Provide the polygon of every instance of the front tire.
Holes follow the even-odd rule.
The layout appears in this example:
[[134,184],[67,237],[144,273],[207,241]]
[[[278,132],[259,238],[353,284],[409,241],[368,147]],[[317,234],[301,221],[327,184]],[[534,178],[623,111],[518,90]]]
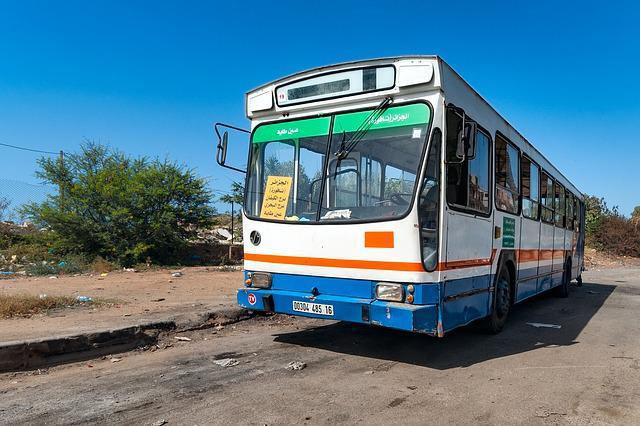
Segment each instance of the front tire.
[[486,319],[486,325],[485,327],[489,333],[496,334],[502,331],[506,322],[511,306],[511,277],[507,268],[503,264],[497,277],[494,289],[494,301],[491,314]]

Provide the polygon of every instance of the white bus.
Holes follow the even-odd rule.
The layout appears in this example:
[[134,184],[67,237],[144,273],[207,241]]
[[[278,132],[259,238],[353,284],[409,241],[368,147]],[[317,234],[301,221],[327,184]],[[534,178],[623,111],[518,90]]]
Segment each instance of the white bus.
[[[571,280],[581,281],[584,246],[584,198],[577,188],[446,63],[437,56],[409,56],[344,63],[301,72],[259,87],[246,95],[246,113],[251,123],[243,215],[245,281],[236,295],[240,306],[250,309],[361,323],[442,336],[448,331],[483,318],[490,331],[500,332],[513,305],[550,289],[566,298]],[[218,123],[218,164],[242,171],[226,164],[228,132],[219,137],[225,125]]]

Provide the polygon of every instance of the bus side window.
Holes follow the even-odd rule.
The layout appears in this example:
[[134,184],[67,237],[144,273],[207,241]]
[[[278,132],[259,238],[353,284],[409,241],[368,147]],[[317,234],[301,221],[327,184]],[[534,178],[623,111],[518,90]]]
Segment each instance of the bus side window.
[[565,227],[565,216],[566,212],[565,191],[564,187],[558,182],[556,182],[555,193],[555,225],[559,227]]
[[522,197],[522,213],[524,217],[535,220],[539,220],[539,204],[540,198],[539,194],[540,176],[539,167],[528,158],[522,155],[521,164],[521,175]]
[[496,188],[496,207],[501,210],[515,214],[519,214],[519,152],[516,147],[507,141],[502,136],[497,135],[495,140],[496,162],[495,176]]
[[429,149],[427,157],[427,164],[420,194],[419,201],[419,220],[421,232],[423,263],[427,271],[433,271],[437,265],[438,255],[439,215],[440,187],[440,172],[442,135],[440,129],[435,129]]
[[572,230],[574,229],[574,198],[573,194],[567,191],[566,200],[566,210],[567,208],[566,217],[566,225],[567,229]]
[[447,203],[465,210],[472,210],[485,214],[490,211],[489,194],[490,143],[489,137],[479,129],[476,133],[475,155],[472,159],[466,158],[461,163],[456,154],[458,135],[462,128],[462,118],[449,108],[447,115],[446,157],[447,161],[446,174],[446,183]]
[[554,188],[553,181],[547,174],[543,172],[542,174],[540,186],[541,200],[541,206],[542,208],[541,213],[541,217],[544,222],[549,223],[553,223],[554,219]]

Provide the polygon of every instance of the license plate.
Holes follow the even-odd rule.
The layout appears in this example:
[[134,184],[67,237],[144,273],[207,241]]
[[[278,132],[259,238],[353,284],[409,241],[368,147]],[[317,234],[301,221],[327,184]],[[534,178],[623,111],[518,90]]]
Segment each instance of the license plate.
[[330,305],[313,303],[297,301],[293,301],[293,310],[299,312],[316,314],[320,315],[333,316],[334,312],[333,305]]

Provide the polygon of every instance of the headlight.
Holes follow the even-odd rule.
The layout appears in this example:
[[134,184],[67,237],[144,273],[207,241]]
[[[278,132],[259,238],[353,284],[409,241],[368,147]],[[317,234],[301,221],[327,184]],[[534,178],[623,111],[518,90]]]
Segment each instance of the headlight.
[[267,273],[256,273],[254,272],[251,276],[251,286],[256,288],[260,288],[267,289],[271,287],[272,279],[271,274]]
[[403,302],[403,287],[401,284],[387,283],[379,283],[376,287],[376,298],[381,300]]

